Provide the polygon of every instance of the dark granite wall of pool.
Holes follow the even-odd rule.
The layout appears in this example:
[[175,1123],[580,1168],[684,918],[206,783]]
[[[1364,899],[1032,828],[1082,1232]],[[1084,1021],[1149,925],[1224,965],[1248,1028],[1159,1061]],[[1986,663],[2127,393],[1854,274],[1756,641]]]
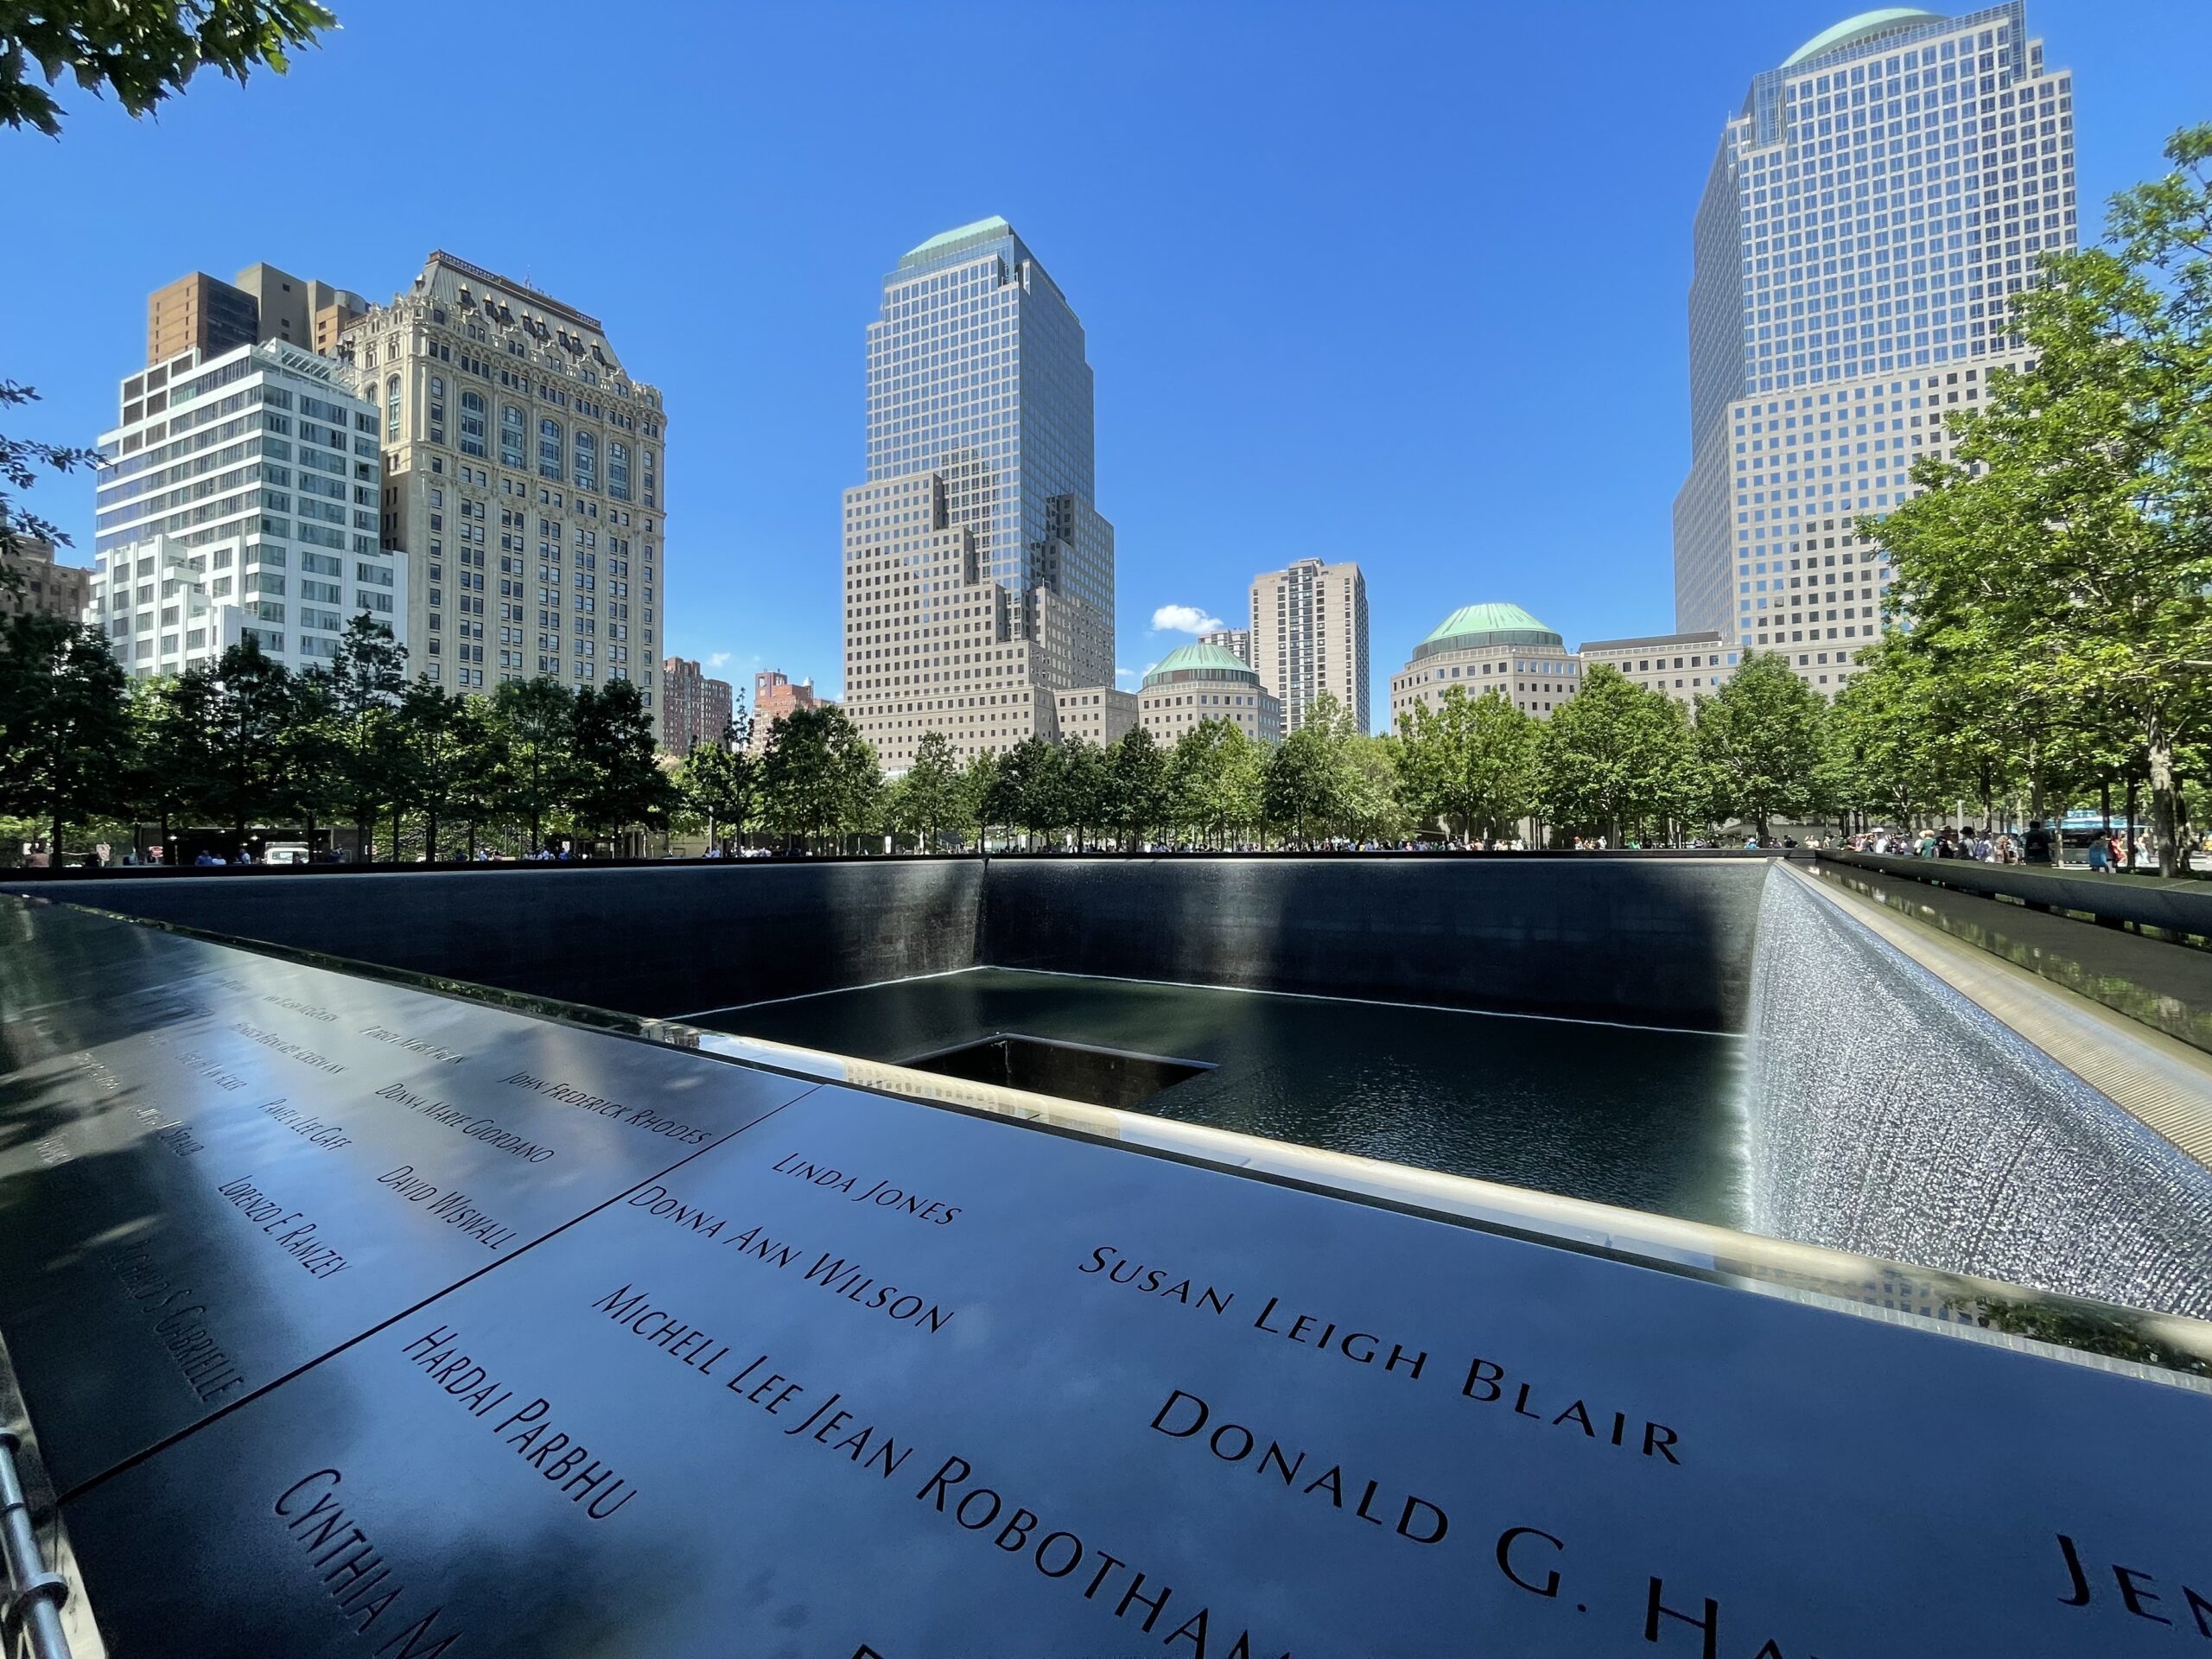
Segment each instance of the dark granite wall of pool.
[[215,931],[639,1014],[664,1016],[975,966],[1001,966],[1586,1017],[1705,1030],[1742,1028],[1764,858],[1600,857],[917,859],[379,873],[153,874],[24,883],[15,890]]

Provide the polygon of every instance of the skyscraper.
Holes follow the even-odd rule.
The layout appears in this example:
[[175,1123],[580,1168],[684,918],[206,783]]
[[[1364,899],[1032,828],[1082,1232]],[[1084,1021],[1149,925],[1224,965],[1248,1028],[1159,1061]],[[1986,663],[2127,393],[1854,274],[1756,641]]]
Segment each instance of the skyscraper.
[[1328,563],[1311,557],[1255,578],[1250,590],[1249,661],[1268,691],[1281,702],[1283,733],[1299,730],[1313,700],[1325,690],[1333,695],[1363,734],[1370,730],[1368,608],[1363,573],[1356,563]]
[[904,768],[922,734],[940,730],[964,753],[1056,734],[1056,690],[1112,684],[1114,530],[1095,509],[1092,378],[1080,321],[1057,286],[1005,219],[994,217],[938,234],[907,252],[884,281],[880,315],[868,329],[867,483],[845,492],[842,535],[846,706],[890,768]]
[[1993,369],[2020,367],[2026,353],[2004,327],[2008,296],[2035,283],[2040,257],[2076,245],[2071,73],[2045,69],[2042,41],[2028,38],[2023,0],[1951,17],[1902,7],[1867,12],[1835,25],[1754,79],[1740,111],[1726,126],[1696,217],[1689,316],[1693,462],[1674,508],[1677,628],[1719,632],[1735,646],[1786,651],[1801,679],[1833,696],[1866,644],[1879,637],[1889,565],[1855,528],[1907,499],[1913,461],[1951,453],[1943,416],[1980,402]]
[[524,284],[436,250],[406,291],[346,326],[339,346],[381,410],[384,466],[380,539],[410,567],[409,671],[457,690],[484,691],[505,681],[550,675],[573,684],[633,680],[647,710],[657,709],[661,654],[655,647],[665,529],[664,416],[659,391],[631,378],[597,319]]

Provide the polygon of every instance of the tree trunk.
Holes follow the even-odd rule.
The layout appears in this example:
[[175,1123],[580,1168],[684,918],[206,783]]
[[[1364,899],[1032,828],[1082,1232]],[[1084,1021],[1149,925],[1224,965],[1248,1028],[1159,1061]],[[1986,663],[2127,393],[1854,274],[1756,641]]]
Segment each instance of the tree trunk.
[[2126,869],[2132,874],[2136,865],[2136,823],[2138,813],[2139,781],[2132,770],[2126,780],[2125,858]]
[[2177,874],[2176,800],[2177,784],[2174,770],[2172,741],[2162,721],[2153,720],[2145,738],[2152,802],[2153,833],[2160,876],[2171,877]]

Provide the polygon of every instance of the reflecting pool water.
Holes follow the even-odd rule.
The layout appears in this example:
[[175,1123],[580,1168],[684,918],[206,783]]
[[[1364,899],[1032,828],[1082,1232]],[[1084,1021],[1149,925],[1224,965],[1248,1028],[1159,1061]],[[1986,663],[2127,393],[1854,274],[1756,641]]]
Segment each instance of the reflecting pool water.
[[985,968],[740,1008],[692,1022],[789,1044],[899,1062],[1003,1032],[1203,1061],[1216,1068],[1173,1085],[1138,1108],[1161,1116],[1738,1228],[1747,1224],[1744,1136],[1738,1088],[1741,1040],[1736,1037]]

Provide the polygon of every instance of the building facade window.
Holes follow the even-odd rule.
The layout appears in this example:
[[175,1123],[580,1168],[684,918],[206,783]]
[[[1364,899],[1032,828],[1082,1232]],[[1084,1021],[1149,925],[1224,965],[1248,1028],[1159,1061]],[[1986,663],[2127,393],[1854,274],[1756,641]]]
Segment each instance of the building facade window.
[[580,429],[574,434],[574,482],[576,487],[594,492],[598,489],[598,457],[596,435]]
[[522,410],[512,404],[503,404],[501,411],[501,442],[500,460],[504,465],[518,468],[525,465],[524,448],[525,422]]
[[611,442],[608,448],[607,467],[607,493],[615,499],[626,500],[630,499],[630,468],[628,447],[620,442]]
[[560,422],[549,418],[542,418],[538,429],[538,470],[542,476],[558,481],[563,477],[563,434]]
[[486,455],[486,404],[481,394],[465,389],[461,397],[460,446],[463,454],[480,457]]
[[386,440],[397,442],[401,432],[401,396],[399,378],[395,375],[387,382],[386,405]]

